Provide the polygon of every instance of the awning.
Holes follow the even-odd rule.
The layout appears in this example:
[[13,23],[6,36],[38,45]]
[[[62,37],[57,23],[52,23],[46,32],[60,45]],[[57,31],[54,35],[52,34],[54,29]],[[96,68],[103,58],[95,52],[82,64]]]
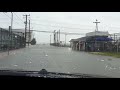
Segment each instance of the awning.
[[113,39],[106,37],[98,37],[94,40],[99,41],[112,41]]

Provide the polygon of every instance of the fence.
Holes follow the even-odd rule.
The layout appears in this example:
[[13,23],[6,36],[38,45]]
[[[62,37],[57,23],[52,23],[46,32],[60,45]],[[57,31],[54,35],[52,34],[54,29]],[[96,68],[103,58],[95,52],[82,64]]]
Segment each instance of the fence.
[[109,37],[111,37],[113,40],[112,45],[113,43],[113,51],[116,52],[120,52],[120,33],[113,33],[115,34],[110,34]]

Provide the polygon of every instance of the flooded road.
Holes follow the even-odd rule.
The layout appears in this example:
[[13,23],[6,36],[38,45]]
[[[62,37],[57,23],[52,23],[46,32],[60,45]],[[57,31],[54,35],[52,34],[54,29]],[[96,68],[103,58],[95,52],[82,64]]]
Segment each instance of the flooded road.
[[76,51],[71,50],[71,48],[61,47],[57,47],[46,45],[37,45],[35,46],[31,46],[24,49],[21,49],[15,52],[14,53],[14,54],[7,56],[3,58],[0,58],[0,68],[3,69],[10,69],[27,70],[33,70],[38,71],[44,68],[45,69],[51,72],[55,72],[72,73],[76,73],[93,74],[102,75],[114,77],[120,77],[120,58],[115,58],[107,56],[93,55],[86,52],[82,52]]

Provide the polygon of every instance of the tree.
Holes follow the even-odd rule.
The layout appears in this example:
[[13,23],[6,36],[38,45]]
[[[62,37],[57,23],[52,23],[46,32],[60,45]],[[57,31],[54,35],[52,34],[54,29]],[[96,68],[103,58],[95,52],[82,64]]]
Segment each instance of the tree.
[[35,45],[36,43],[36,39],[34,37],[31,42],[31,45]]

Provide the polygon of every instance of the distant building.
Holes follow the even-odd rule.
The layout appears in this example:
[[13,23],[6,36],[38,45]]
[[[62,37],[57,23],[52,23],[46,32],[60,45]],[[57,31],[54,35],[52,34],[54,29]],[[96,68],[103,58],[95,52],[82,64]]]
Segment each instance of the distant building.
[[[30,34],[29,34],[29,30],[26,31],[26,43],[28,43],[29,42],[30,43],[32,41],[33,37],[32,37],[32,34],[34,32],[30,31]],[[13,32],[20,35],[25,36],[25,30],[24,29],[13,29]],[[30,35],[30,36],[29,36]]]
[[8,45],[10,50],[11,49],[12,49],[24,47],[24,40],[25,40],[22,34],[21,35],[17,33],[12,32],[12,34],[11,32],[9,36],[9,30],[7,29],[0,28],[0,50],[1,50],[5,49],[3,50],[8,49]]
[[86,34],[87,37],[94,36],[109,36],[109,35],[108,31],[96,31],[87,33]]
[[72,39],[70,40],[71,48],[75,50],[86,51],[106,51],[111,49],[112,43],[111,41],[113,40],[107,36],[109,36],[109,33],[107,32],[99,31],[95,31],[93,32],[86,33],[86,36],[84,37],[79,38],[75,39]]

